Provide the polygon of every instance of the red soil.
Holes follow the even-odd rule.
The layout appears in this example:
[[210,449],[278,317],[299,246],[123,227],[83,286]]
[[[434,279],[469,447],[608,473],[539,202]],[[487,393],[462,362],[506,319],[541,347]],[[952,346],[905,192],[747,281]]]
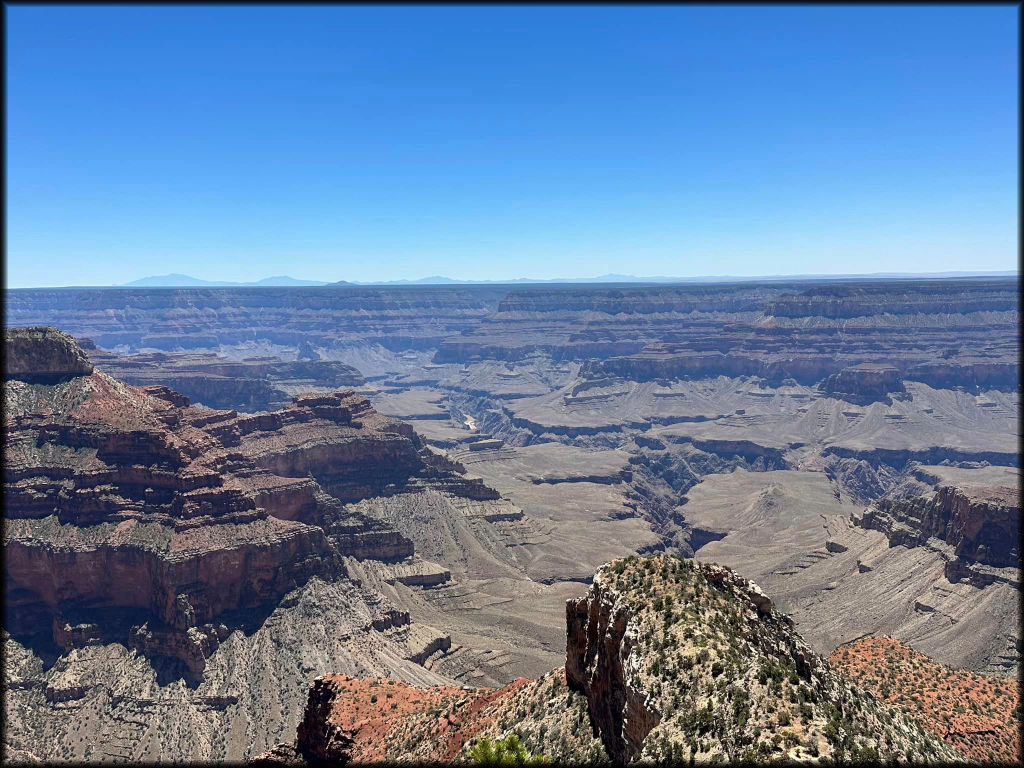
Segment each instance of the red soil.
[[991,677],[947,667],[912,649],[901,641],[888,637],[866,637],[838,648],[829,656],[829,661],[879,698],[902,709],[954,747],[969,761],[1018,763],[1021,755],[1020,714],[1021,691],[1017,680]]
[[418,758],[430,761],[449,761],[455,758],[466,743],[495,718],[495,705],[531,681],[521,678],[501,689],[466,689],[455,687],[417,688],[406,683],[385,678],[357,679],[342,675],[327,678],[337,685],[338,694],[332,705],[330,721],[339,726],[354,740],[350,758],[354,762],[380,762],[415,753]]

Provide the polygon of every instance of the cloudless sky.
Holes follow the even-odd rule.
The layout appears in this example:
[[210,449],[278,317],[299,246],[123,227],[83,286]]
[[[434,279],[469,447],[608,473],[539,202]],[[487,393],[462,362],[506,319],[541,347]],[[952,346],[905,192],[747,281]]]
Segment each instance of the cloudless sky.
[[30,6],[7,6],[7,283],[10,287],[123,283],[143,276],[179,272],[210,280],[254,280],[273,275],[326,280],[412,279],[437,274],[466,279],[583,277],[609,273],[682,276],[1016,269],[1018,241],[1018,9],[1013,6],[963,7],[672,7]]

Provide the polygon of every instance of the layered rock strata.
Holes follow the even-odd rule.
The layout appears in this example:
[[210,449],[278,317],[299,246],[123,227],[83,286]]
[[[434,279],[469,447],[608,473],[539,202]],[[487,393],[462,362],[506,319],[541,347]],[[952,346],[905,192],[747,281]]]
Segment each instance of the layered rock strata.
[[941,387],[1016,389],[1020,378],[1017,335],[1019,283],[1015,279],[895,281],[828,281],[640,286],[470,286],[171,289],[29,289],[8,291],[8,318],[15,324],[51,323],[110,348],[213,351],[259,345],[315,350],[328,357],[353,346],[432,352],[435,364],[525,360],[539,355],[554,361],[585,361],[587,379],[614,376],[643,381],[669,377],[760,376],[775,384],[788,379],[813,385],[851,366],[866,362],[897,367],[903,378]]
[[828,376],[818,388],[827,395],[860,405],[868,405],[873,402],[880,401],[891,404],[893,394],[900,398],[906,391],[898,367],[868,363],[863,363],[845,368],[838,373]]
[[[16,329],[8,333],[10,367],[5,385],[5,578],[8,630],[17,637],[47,634],[62,650],[116,640],[147,655],[177,657],[196,677],[228,630],[216,622],[226,613],[268,605],[315,576],[330,580],[344,575],[344,556],[400,561],[413,555],[413,544],[397,531],[344,506],[343,502],[435,486],[445,493],[478,498],[497,495],[479,483],[456,476],[450,466],[427,452],[411,427],[377,414],[366,398],[349,391],[299,396],[283,411],[253,415],[199,408],[165,386],[132,387],[88,366],[86,357],[71,338],[52,329]],[[37,344],[26,351],[24,338]]]
[[983,586],[994,581],[1009,581],[1019,588],[1020,530],[1019,471],[1012,468],[993,467],[972,472],[955,467],[917,467],[910,479],[873,503],[853,519],[862,527],[884,532],[892,546],[928,546],[934,539],[947,546],[936,545],[947,555],[946,576],[951,581],[967,580],[976,586]]
[[[517,361],[537,352],[559,360],[584,360],[582,379],[617,377],[636,381],[724,376],[758,376],[776,385],[788,379],[813,385],[862,362],[897,368],[903,376],[942,386],[987,387],[1013,390],[1017,387],[1019,366],[1015,336],[1018,284],[1010,280],[967,281],[855,282],[818,285],[794,283],[622,287],[552,288],[510,291],[493,313],[468,333],[449,338],[438,349],[435,362],[469,362],[486,359]],[[869,395],[874,383],[853,381],[851,395],[864,385]],[[844,374],[843,379],[864,379],[863,371]]]
[[468,329],[491,311],[508,288],[479,286],[469,288],[443,286],[389,287],[326,286],[311,288],[183,288],[135,289],[131,288],[12,290],[6,292],[9,325],[53,324],[76,336],[88,337],[106,349],[210,350],[262,341],[293,349],[304,343],[323,349],[351,343],[379,344],[388,349],[432,348],[450,335]]
[[233,360],[211,353],[173,353],[157,352],[120,356],[99,348],[89,339],[80,339],[79,343],[95,366],[115,378],[133,385],[165,385],[186,396],[194,403],[217,409],[236,409],[248,412],[268,411],[286,407],[295,393],[315,390],[331,391],[364,385],[365,380],[358,370],[339,361],[321,360],[308,341],[299,347],[307,350],[295,360],[285,361],[275,357],[255,357]]
[[5,342],[4,377],[18,377],[39,380],[92,374],[93,367],[89,359],[68,335],[52,327],[13,328],[7,332]]

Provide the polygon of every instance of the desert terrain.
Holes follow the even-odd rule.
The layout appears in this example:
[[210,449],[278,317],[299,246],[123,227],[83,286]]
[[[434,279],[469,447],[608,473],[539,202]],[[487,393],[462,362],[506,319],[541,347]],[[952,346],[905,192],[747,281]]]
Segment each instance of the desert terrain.
[[[52,326],[76,339],[75,368],[43,371],[37,359],[7,372],[8,436],[22,434],[21,470],[5,479],[21,505],[5,528],[5,545],[31,552],[94,545],[95,524],[111,526],[109,550],[200,552],[254,547],[292,570],[288,581],[261,584],[250,601],[208,608],[191,623],[175,617],[176,590],[198,595],[205,575],[164,583],[159,632],[148,615],[110,616],[105,630],[62,612],[69,595],[41,585],[35,565],[8,577],[7,660],[11,744],[58,758],[140,759],[170,751],[189,759],[237,759],[259,755],[294,734],[315,676],[391,677],[410,684],[499,688],[522,678],[537,680],[566,664],[566,601],[582,598],[600,567],[618,558],[664,552],[728,566],[760,586],[817,655],[873,635],[889,635],[939,664],[992,678],[1013,678],[1019,667],[1019,283],[1011,278],[645,286],[477,286],[12,290],[7,293],[8,327]],[[229,469],[234,479],[205,500],[216,508],[231,496],[227,514],[203,508],[203,483],[146,494],[169,454],[119,436],[105,453],[79,436],[87,423],[96,435],[158,434],[197,478]],[[86,752],[96,736],[126,729],[123,751]],[[186,520],[206,518],[225,533],[212,545]],[[44,641],[23,630],[41,617],[62,629]],[[126,397],[145,426],[111,420]],[[82,506],[65,520],[48,516],[68,494]],[[249,733],[223,727],[240,709],[248,713]],[[208,636],[182,652],[175,631]],[[62,712],[63,718],[44,727],[33,711]],[[115,601],[119,611],[151,609],[128,599]],[[127,521],[154,534],[133,542]],[[145,464],[149,481],[130,474]],[[176,731],[158,735],[173,716]],[[97,586],[98,605],[112,598]]]

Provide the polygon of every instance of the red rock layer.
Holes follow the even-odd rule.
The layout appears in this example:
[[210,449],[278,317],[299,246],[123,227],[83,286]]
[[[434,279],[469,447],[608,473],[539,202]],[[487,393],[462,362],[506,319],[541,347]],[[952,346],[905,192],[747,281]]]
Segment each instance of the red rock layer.
[[[5,382],[5,577],[9,631],[28,634],[49,633],[63,647],[109,639],[110,624],[120,624],[121,640],[146,653],[176,656],[198,674],[223,633],[211,623],[225,612],[262,606],[315,576],[331,578],[342,573],[341,556],[400,558],[412,554],[412,542],[377,522],[346,512],[324,487],[346,500],[395,491],[416,478],[459,486],[449,469],[423,461],[421,442],[410,427],[374,412],[366,398],[350,391],[300,396],[285,410],[255,415],[193,407],[184,397],[162,386],[132,387],[97,371],[42,381],[34,370],[20,371]],[[48,373],[83,355],[70,338],[51,328],[37,354],[20,356]]]

